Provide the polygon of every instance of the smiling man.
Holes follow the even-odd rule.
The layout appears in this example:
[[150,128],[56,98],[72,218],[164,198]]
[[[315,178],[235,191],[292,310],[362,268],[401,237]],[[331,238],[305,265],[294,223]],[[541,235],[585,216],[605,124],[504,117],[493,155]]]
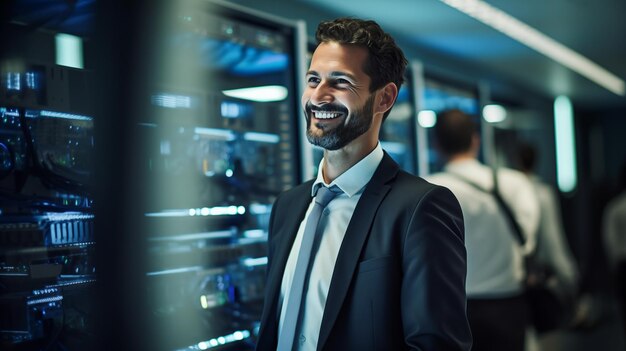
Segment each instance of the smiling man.
[[463,219],[459,203],[449,190],[404,172],[381,147],[378,139],[381,126],[396,100],[407,62],[401,50],[390,36],[373,21],[343,18],[319,24],[316,35],[318,43],[306,76],[306,87],[302,98],[308,141],[325,149],[317,177],[281,194],[275,202],[270,220],[268,274],[266,298],[257,345],[257,350],[470,350],[471,338],[467,320],[465,289],[466,261]]

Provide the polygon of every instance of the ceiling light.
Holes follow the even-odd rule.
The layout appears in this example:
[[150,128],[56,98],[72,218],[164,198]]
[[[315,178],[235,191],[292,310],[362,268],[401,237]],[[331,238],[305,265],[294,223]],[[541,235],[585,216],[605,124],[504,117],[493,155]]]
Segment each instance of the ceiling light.
[[498,123],[504,121],[506,118],[506,112],[505,108],[500,105],[495,104],[491,104],[483,107],[483,118],[486,122],[491,123]]
[[557,181],[559,189],[564,193],[572,192],[577,187],[577,173],[576,150],[575,132],[573,110],[570,100],[565,96],[558,96],[554,102],[554,123],[556,152],[557,174]]
[[221,92],[227,96],[242,99],[258,102],[268,102],[281,101],[285,99],[288,94],[288,90],[284,86],[274,85],[270,85],[268,86],[263,86],[225,90]]
[[423,110],[418,113],[418,123],[421,127],[425,128],[429,128],[433,127],[436,123],[437,117],[435,112],[431,110]]
[[506,13],[480,0],[439,0],[450,6],[486,24],[563,65],[584,76],[612,92],[622,96],[626,95],[626,83],[620,78],[583,56]]
[[83,45],[82,38],[68,34],[60,33],[55,36],[56,58],[56,64],[80,69],[84,68],[83,61]]

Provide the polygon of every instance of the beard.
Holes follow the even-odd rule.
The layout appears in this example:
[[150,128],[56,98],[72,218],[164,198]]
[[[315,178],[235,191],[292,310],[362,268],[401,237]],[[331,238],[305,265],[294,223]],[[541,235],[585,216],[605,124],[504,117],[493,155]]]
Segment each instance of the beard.
[[343,119],[348,118],[348,122],[340,124],[332,128],[327,127],[324,123],[317,123],[316,126],[321,132],[319,135],[313,134],[311,130],[311,124],[312,106],[310,102],[307,102],[304,110],[305,118],[307,122],[307,129],[306,133],[308,141],[312,144],[327,150],[337,150],[342,148],[369,130],[373,120],[373,106],[375,95],[371,94],[364,104],[362,108],[356,110],[349,115],[346,106],[335,104],[329,104],[314,108],[317,111],[341,111],[344,115]]

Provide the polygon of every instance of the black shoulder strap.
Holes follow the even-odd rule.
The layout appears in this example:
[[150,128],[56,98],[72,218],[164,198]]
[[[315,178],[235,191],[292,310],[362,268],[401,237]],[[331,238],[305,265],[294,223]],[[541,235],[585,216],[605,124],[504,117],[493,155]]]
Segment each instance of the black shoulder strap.
[[464,182],[478,190],[493,195],[500,208],[502,209],[517,241],[518,241],[521,246],[524,246],[526,241],[519,224],[516,220],[511,209],[504,200],[501,195],[499,191],[498,181],[497,174],[497,170],[494,168],[492,171],[493,176],[493,180],[494,186],[492,190],[487,190],[470,180],[464,177],[454,173],[449,172],[447,173]]

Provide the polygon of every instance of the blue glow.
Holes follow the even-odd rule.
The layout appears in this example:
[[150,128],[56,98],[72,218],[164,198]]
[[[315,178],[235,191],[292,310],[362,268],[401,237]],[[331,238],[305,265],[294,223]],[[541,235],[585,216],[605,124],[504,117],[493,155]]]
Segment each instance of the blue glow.
[[238,118],[247,117],[250,113],[251,108],[248,105],[236,102],[227,101],[223,101],[220,105],[220,109],[221,111],[222,117],[227,118]]
[[247,55],[231,69],[232,73],[243,76],[247,76],[273,72],[277,72],[285,70],[288,64],[288,56],[283,53],[278,53],[266,50],[261,50],[253,48],[247,48],[248,55]]
[[406,146],[403,144],[398,142],[382,141],[381,142],[381,147],[388,152],[392,154],[404,154],[406,151]]
[[25,78],[26,76],[26,82],[27,88],[31,89],[36,90],[39,88],[38,79],[38,74],[35,72],[27,72]]
[[554,106],[555,139],[556,143],[557,179],[558,186],[561,191],[566,193],[575,190],[577,183],[577,174],[576,147],[573,111],[570,100],[565,96],[560,96],[555,99]]
[[243,236],[246,238],[254,238],[254,239],[266,237],[268,235],[267,234],[264,230],[260,229],[254,229],[250,230],[247,230],[243,232]]
[[16,109],[8,109],[4,107],[1,107],[0,110],[0,117],[10,116],[14,117],[18,117],[20,116],[18,110]]
[[458,108],[459,109],[466,113],[476,115],[479,111],[479,103],[477,98],[470,94],[465,95],[465,92],[456,92],[452,89],[446,89],[445,87],[437,88],[426,86],[424,90],[424,105],[425,109],[434,110],[432,111],[439,112],[448,109]]
[[7,90],[15,90],[20,91],[21,89],[21,82],[20,73],[14,72],[9,72],[7,75],[7,83],[6,81]]
[[187,51],[191,48],[192,52],[189,54],[197,54],[203,65],[210,68],[226,71],[234,75],[243,76],[251,76],[276,73],[286,70],[289,64],[289,57],[287,53],[247,46],[241,43],[224,40],[202,37],[195,33],[182,33],[173,38],[172,43],[174,49]]
[[152,104],[157,106],[174,109],[178,108],[182,108],[187,109],[191,108],[191,97],[189,96],[162,93],[160,94],[156,94],[151,97]]
[[400,89],[398,93],[398,97],[396,99],[396,104],[400,103],[401,102],[408,102],[410,99],[411,98],[409,89],[405,86],[407,85],[403,85]]
[[268,261],[268,257],[261,257],[257,258],[247,258],[243,260],[243,264],[248,267],[254,267],[263,265],[267,265]]
[[11,18],[17,22],[35,24],[41,25],[46,28],[62,32],[85,36],[93,33],[93,29],[96,10],[96,0],[74,0],[70,3],[65,1],[31,0],[19,0],[11,3],[15,5],[12,9],[15,16]]

